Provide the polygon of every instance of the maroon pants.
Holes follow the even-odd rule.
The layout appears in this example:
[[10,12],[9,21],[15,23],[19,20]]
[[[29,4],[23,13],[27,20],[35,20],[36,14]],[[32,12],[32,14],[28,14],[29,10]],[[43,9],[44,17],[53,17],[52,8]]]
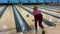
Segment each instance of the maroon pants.
[[42,14],[38,14],[34,16],[35,22],[35,28],[37,31],[37,22],[42,29],[44,28],[42,24],[43,17]]

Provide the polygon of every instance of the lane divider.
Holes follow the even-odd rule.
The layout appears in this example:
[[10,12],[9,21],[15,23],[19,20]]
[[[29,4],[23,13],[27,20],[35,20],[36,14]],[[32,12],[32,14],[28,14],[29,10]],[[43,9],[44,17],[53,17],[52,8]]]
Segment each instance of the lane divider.
[[8,6],[5,6],[0,12],[0,18],[1,18]]
[[31,30],[31,28],[26,22],[24,19],[15,6],[14,7],[12,6],[14,14],[15,21],[16,25],[17,32],[26,32],[30,30]]

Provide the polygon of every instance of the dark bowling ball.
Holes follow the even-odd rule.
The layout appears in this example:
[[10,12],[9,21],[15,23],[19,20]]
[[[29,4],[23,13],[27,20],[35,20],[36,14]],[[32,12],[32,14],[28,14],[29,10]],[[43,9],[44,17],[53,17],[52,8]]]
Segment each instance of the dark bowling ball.
[[25,15],[28,17],[29,17],[29,14]]

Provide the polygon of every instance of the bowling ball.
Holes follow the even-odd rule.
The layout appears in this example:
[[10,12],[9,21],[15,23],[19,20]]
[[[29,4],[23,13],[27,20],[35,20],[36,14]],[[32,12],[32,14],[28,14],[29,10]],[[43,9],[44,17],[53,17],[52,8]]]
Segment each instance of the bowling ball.
[[25,15],[28,17],[29,17],[29,14]]

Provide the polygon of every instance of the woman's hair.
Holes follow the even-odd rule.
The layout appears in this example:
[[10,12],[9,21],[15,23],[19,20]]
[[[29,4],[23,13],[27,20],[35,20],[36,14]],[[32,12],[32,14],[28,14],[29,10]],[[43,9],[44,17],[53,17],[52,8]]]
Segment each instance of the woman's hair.
[[37,8],[39,7],[35,6],[34,5],[33,10],[37,10]]

